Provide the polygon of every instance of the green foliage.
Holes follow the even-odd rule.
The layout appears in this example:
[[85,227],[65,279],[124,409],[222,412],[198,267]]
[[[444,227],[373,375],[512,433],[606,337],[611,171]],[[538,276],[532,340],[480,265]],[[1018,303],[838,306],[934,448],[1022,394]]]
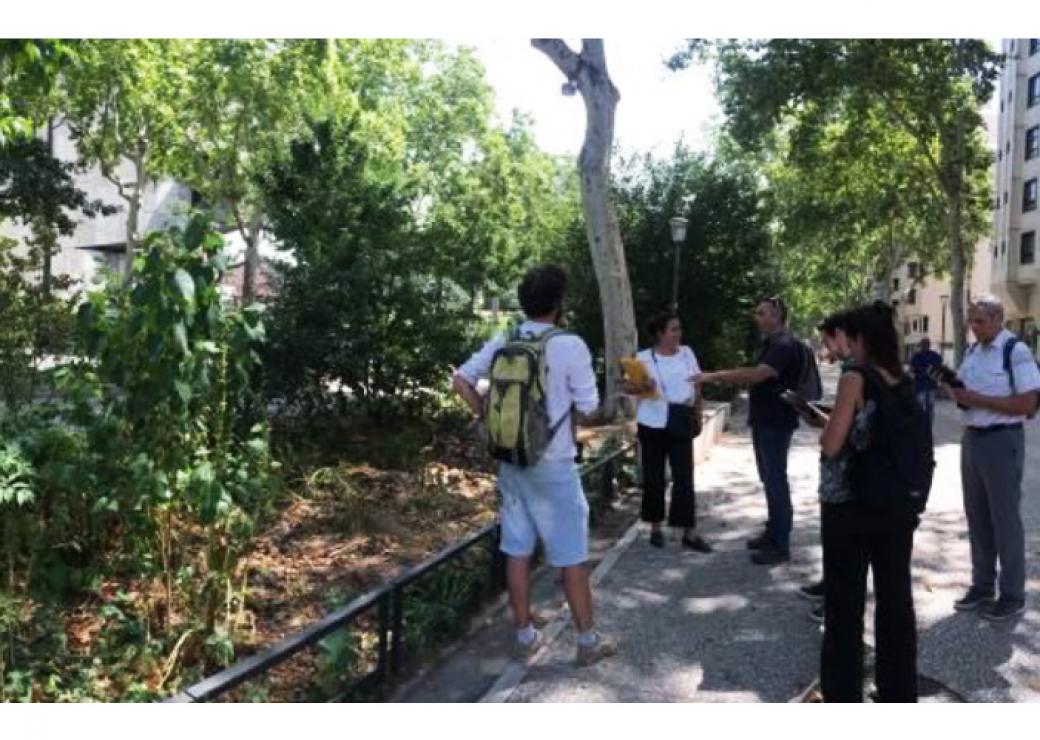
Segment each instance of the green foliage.
[[[741,145],[757,152],[767,151],[781,132],[780,156],[785,166],[802,170],[801,179],[815,183],[785,190],[793,225],[783,246],[791,263],[812,252],[818,263],[827,259],[877,277],[906,259],[949,267],[956,355],[964,352],[963,290],[976,240],[984,233],[989,222],[991,157],[986,147],[980,108],[991,97],[1002,58],[979,39],[772,39],[763,41],[729,41],[716,44],[719,92],[730,132]],[[945,257],[939,257],[933,246],[941,233],[945,238]],[[862,286],[846,283],[844,293],[861,293]],[[819,268],[807,277],[834,278]],[[681,67],[690,58],[679,54],[672,62]],[[801,299],[821,301],[819,296],[802,295]],[[702,50],[705,45],[697,41],[690,50]],[[835,238],[834,229],[842,230],[845,238]],[[799,225],[797,215],[809,217]],[[828,217],[838,215],[829,227]]]
[[815,318],[869,297],[875,283],[886,283],[891,272],[911,258],[931,273],[948,268],[948,251],[937,237],[945,228],[943,211],[930,188],[922,187],[920,172],[915,169],[916,145],[911,136],[897,129],[893,130],[875,115],[852,119],[845,117],[815,128],[798,121],[775,138],[776,155],[766,167],[776,202],[776,218],[780,225],[776,240],[788,257],[782,262],[786,292],[794,313]]
[[91,447],[104,452],[103,474],[108,483],[94,507],[130,524],[143,535],[137,554],[165,575],[169,600],[173,601],[172,576],[185,558],[173,542],[176,524],[200,526],[205,533],[203,583],[200,593],[205,634],[213,634],[219,604],[251,531],[253,519],[269,499],[267,438],[253,382],[260,360],[258,350],[265,337],[259,306],[229,312],[223,305],[217,286],[224,269],[221,237],[207,230],[207,217],[196,214],[183,229],[149,235],[136,262],[132,282],[92,294],[80,310],[78,319],[87,351],[94,360],[69,387],[79,401],[78,416],[90,425]]
[[54,91],[62,69],[75,59],[75,52],[71,42],[54,39],[1,39],[0,44],[0,148],[12,140],[28,139],[45,118],[48,111],[48,100]]
[[471,53],[432,42],[343,41],[328,45],[323,85],[336,94],[321,105],[310,105],[304,132],[284,152],[268,151],[272,158],[262,180],[269,230],[293,255],[296,263],[279,271],[271,315],[271,342],[266,364],[270,394],[292,402],[305,399],[328,401],[330,387],[340,403],[385,411],[428,411],[437,404],[449,366],[473,343],[480,327],[473,313],[478,296],[511,293],[523,268],[546,253],[576,209],[576,188],[562,176],[560,164],[538,151],[526,121],[518,116],[505,131],[490,125],[492,102],[482,69]]
[[358,637],[349,629],[340,629],[318,643],[318,667],[315,683],[323,698],[327,699],[335,697],[357,676],[360,659],[360,649]]
[[72,235],[76,226],[73,216],[77,211],[89,217],[102,213],[108,215],[114,211],[97,200],[88,200],[86,193],[76,187],[72,178],[75,169],[72,164],[58,160],[50,154],[46,142],[33,138],[17,138],[0,144],[0,218],[14,220],[39,230],[45,229],[56,235]]
[[[157,696],[155,684],[132,683],[162,672],[164,682],[188,651],[205,666],[226,666],[233,658],[233,578],[256,521],[271,507],[273,492],[267,437],[256,385],[264,327],[259,306],[228,311],[217,288],[223,271],[223,238],[208,230],[208,216],[194,215],[183,228],[148,236],[137,259],[131,282],[113,281],[102,291],[88,295],[78,312],[79,358],[56,372],[59,398],[21,408],[0,418],[0,510],[3,514],[8,594],[24,593],[48,603],[95,584],[100,574],[160,579],[165,589],[163,604],[126,599],[106,602],[100,616],[108,621],[97,649],[106,657],[105,671],[121,672],[128,679],[119,685],[120,698],[148,700]],[[61,698],[66,677],[59,668],[41,664],[27,668],[46,696]],[[190,616],[176,644],[151,637],[151,622],[166,627],[184,605]],[[158,658],[170,650],[161,671]]]
[[75,43],[75,58],[62,73],[60,97],[56,105],[70,127],[82,163],[98,164],[105,174],[112,176],[124,156],[153,175],[167,172],[168,156],[172,143],[183,130],[179,125],[183,120],[181,109],[184,103],[188,61],[186,41],[174,39],[83,39]]
[[73,216],[80,214],[92,217],[99,213],[110,214],[111,209],[96,201],[89,201],[85,193],[77,188],[72,179],[73,167],[52,157],[45,143],[36,139],[20,137],[0,142],[0,218],[29,228],[31,234],[20,247],[17,242],[0,237],[0,402],[12,411],[30,401],[47,379],[36,370],[46,356],[67,354],[71,341],[72,315],[68,295],[74,286],[67,276],[52,277],[50,266],[59,235],[71,235],[75,227]]
[[[643,347],[653,340],[644,334],[642,324],[655,312],[668,308],[672,290],[674,250],[668,220],[683,209],[683,198],[697,196],[687,214],[690,222],[685,242],[680,246],[679,313],[684,325],[684,341],[694,347],[703,367],[724,367],[740,361],[754,336],[748,312],[756,298],[776,290],[779,282],[770,242],[769,207],[755,164],[722,149],[715,160],[678,146],[672,160],[662,161],[643,156],[622,160],[616,170],[615,187],[620,225]],[[571,327],[587,339],[597,355],[603,348],[602,317],[592,265],[582,224],[574,221],[566,247],[556,257],[571,271],[568,310]]]
[[403,182],[380,181],[368,149],[357,138],[356,120],[315,122],[312,126],[313,138],[293,144],[289,161],[272,170],[269,188],[271,228],[278,238],[294,248],[297,264],[283,270],[272,309],[271,339],[267,367],[271,393],[295,400],[309,393],[319,397],[328,383],[336,382],[364,407],[392,400],[416,409],[429,405],[429,389],[442,385],[446,367],[464,343],[470,316],[467,305],[446,275],[430,274],[423,242],[414,231]]
[[[369,422],[368,411],[426,412],[431,425],[405,425],[398,446],[376,439],[350,449],[392,466],[413,467],[451,409],[442,396],[449,366],[488,328],[474,313],[478,296],[509,296],[522,269],[547,255],[577,212],[577,180],[560,163],[537,150],[528,122],[518,116],[504,128],[492,124],[493,99],[473,52],[434,42],[395,40],[86,40],[71,42],[0,42],[0,134],[62,119],[70,128],[83,165],[98,165],[128,206],[129,275],[86,297],[66,293],[67,283],[46,277],[57,237],[70,231],[78,213],[111,212],[71,187],[72,168],[50,159],[41,142],[11,138],[0,151],[0,216],[17,219],[34,233],[27,250],[0,249],[0,385],[7,404],[0,421],[0,510],[3,516],[4,603],[0,603],[0,639],[8,642],[0,670],[3,698],[66,700],[150,700],[234,659],[241,557],[275,497],[261,386],[292,401],[339,390],[352,415],[324,417],[332,430]],[[264,314],[257,305],[230,311],[220,299],[223,241],[209,227],[232,222],[252,234],[268,228],[296,258],[276,278],[277,295]],[[138,239],[139,196],[150,180],[173,174],[203,196],[218,216],[190,216],[184,227]],[[76,656],[66,643],[61,606],[88,593],[103,627],[88,657]],[[468,577],[452,575],[409,617],[419,626],[454,620],[444,605],[470,589]],[[420,520],[462,505],[439,479],[403,507],[406,516]],[[329,681],[349,664],[350,645],[343,641],[324,646]],[[337,513],[352,524],[368,516],[357,494]],[[9,104],[26,101],[11,124]],[[112,596],[112,581],[135,586]],[[26,277],[43,273],[42,287]]]

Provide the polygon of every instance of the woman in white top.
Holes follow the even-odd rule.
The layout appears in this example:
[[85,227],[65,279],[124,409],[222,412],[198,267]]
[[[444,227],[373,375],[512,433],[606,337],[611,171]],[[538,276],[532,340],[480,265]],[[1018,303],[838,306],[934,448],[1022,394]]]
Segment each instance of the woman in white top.
[[[638,353],[637,357],[646,367],[649,380],[643,387],[628,381],[625,389],[627,393],[643,395],[638,402],[637,420],[643,472],[643,491],[641,519],[651,524],[650,545],[664,547],[662,524],[665,517],[665,463],[669,465],[673,482],[668,517],[668,526],[683,528],[682,546],[700,552],[711,552],[713,548],[696,533],[695,495],[693,483],[693,436],[691,427],[699,428],[702,408],[694,379],[701,371],[693,350],[682,344],[682,327],[678,316],[672,312],[660,312],[647,322],[647,334],[655,340],[654,346]],[[669,423],[670,413],[676,417]]]

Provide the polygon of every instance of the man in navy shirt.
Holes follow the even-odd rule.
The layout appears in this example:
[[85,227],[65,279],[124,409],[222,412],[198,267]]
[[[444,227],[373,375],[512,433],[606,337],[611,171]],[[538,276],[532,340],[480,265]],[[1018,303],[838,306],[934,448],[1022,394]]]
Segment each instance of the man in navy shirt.
[[789,542],[793,521],[793,510],[787,471],[787,461],[793,435],[799,424],[797,413],[781,399],[781,392],[797,387],[804,355],[797,341],[787,329],[787,307],[780,297],[771,297],[760,300],[752,314],[764,340],[754,365],[749,367],[703,373],[697,377],[696,382],[750,385],[748,419],[757,466],[767,499],[768,521],[765,532],[747,542],[748,549],[755,551],[751,557],[753,563],[761,565],[775,565],[789,560]]
[[931,422],[934,417],[934,406],[937,388],[937,384],[928,375],[929,370],[943,365],[941,356],[930,348],[930,342],[929,338],[923,338],[919,345],[919,349],[911,358],[910,363],[914,381],[915,394],[918,402],[928,415]]

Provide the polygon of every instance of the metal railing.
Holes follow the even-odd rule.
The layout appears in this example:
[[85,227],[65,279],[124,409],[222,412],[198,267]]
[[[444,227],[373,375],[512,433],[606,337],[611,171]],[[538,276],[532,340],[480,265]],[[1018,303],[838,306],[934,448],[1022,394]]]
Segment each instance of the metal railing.
[[[374,612],[377,638],[374,665],[371,670],[355,678],[332,697],[332,701],[344,701],[389,684],[391,679],[400,675],[405,665],[406,590],[484,547],[488,562],[487,583],[478,595],[480,603],[505,589],[504,559],[498,548],[500,525],[495,522],[451,545],[424,562],[408,568],[378,588],[355,599],[303,630],[183,690],[165,701],[178,703],[211,701],[282,664],[336,632],[349,627]],[[593,519],[615,498],[615,484],[624,459],[636,446],[630,441],[581,470],[582,480],[597,492],[591,506]]]

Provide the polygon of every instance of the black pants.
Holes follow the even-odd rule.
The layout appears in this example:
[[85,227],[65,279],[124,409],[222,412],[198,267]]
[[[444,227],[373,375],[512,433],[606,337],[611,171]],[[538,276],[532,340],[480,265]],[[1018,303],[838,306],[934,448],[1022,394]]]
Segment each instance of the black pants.
[[668,519],[669,526],[688,528],[694,528],[696,523],[695,508],[695,496],[693,484],[693,441],[674,438],[665,430],[640,425],[638,431],[643,472],[643,493],[641,511],[641,520],[652,523],[659,523],[665,519],[665,463],[669,464],[672,477],[672,488]]
[[825,602],[825,628],[821,660],[821,688],[825,702],[861,702],[863,698],[863,620],[868,566],[873,570],[876,605],[875,623],[876,643],[876,678],[879,700],[886,702],[917,702],[916,663],[916,629],[910,570],[913,535],[919,518],[910,510],[880,511],[867,509],[854,503],[822,504],[822,528]]

